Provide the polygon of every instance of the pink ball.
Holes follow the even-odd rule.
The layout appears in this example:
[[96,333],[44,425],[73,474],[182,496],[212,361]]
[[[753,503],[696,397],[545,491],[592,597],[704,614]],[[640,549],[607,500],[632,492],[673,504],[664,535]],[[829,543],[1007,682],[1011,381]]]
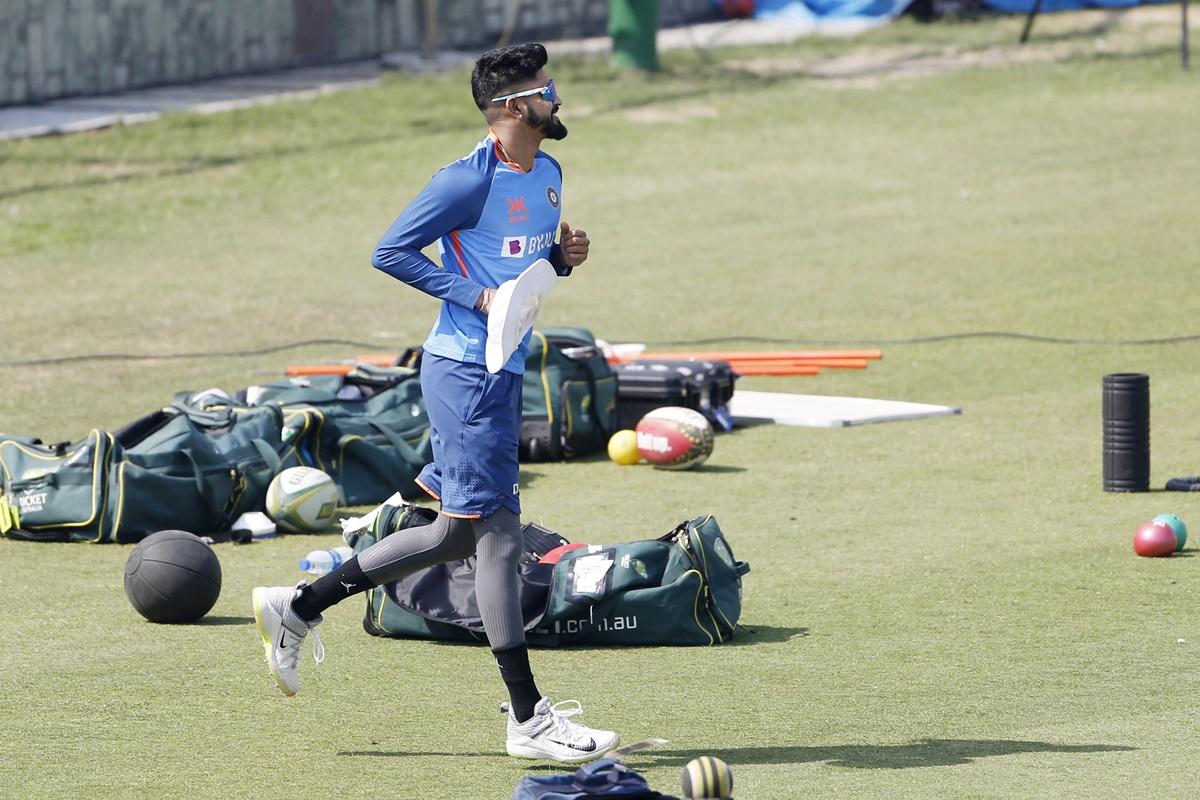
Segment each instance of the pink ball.
[[1134,551],[1140,556],[1149,557],[1164,557],[1169,556],[1175,551],[1177,542],[1176,535],[1170,525],[1165,522],[1144,522],[1137,530],[1133,540]]

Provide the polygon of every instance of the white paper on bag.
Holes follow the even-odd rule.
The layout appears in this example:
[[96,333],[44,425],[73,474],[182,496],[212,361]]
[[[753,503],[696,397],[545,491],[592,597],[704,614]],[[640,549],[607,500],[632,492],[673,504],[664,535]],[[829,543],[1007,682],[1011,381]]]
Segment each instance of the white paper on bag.
[[607,554],[597,554],[575,558],[572,563],[573,589],[575,594],[599,596],[603,582],[606,576],[611,570],[614,563],[612,557]]

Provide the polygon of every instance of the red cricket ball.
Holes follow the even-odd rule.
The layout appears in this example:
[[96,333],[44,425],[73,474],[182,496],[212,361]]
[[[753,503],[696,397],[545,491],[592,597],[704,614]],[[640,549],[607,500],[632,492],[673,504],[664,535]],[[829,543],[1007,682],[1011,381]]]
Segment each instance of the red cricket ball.
[[1151,521],[1143,523],[1137,530],[1133,540],[1134,551],[1140,556],[1149,557],[1163,557],[1170,556],[1176,549],[1177,540],[1173,529],[1165,522],[1157,522]]

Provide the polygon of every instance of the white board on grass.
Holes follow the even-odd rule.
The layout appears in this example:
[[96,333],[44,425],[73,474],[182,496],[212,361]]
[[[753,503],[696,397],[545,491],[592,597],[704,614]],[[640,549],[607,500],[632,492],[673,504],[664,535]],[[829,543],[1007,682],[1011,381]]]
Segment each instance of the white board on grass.
[[818,427],[840,427],[898,420],[961,414],[958,407],[876,399],[736,390],[730,401],[729,410],[735,422],[771,422],[784,425]]

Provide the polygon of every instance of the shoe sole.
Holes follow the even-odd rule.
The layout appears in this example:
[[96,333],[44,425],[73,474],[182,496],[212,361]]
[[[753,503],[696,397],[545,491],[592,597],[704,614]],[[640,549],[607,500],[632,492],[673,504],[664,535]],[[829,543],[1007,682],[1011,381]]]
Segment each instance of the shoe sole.
[[280,690],[287,696],[292,697],[297,693],[289,690],[279,675],[278,668],[273,658],[274,645],[273,638],[268,631],[263,618],[263,609],[268,605],[267,596],[267,589],[263,587],[256,587],[252,594],[252,601],[254,609],[254,615],[263,645],[266,660],[271,673],[275,679]]
[[580,763],[593,760],[601,757],[610,750],[618,746],[620,742],[619,737],[609,747],[590,752],[582,752],[577,756],[557,756],[549,754],[539,748],[522,745],[507,744],[506,749],[508,754],[513,757],[528,759],[552,761],[562,763]]

